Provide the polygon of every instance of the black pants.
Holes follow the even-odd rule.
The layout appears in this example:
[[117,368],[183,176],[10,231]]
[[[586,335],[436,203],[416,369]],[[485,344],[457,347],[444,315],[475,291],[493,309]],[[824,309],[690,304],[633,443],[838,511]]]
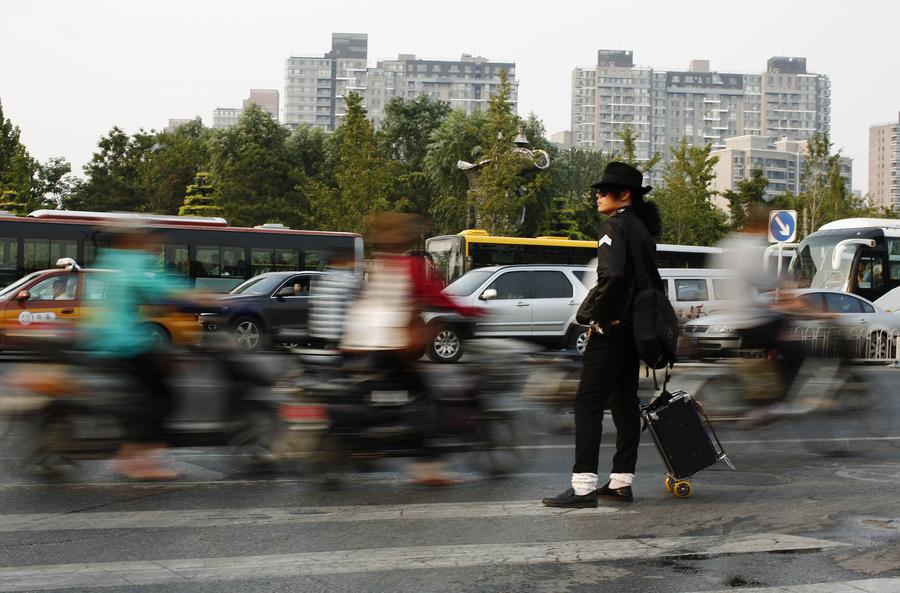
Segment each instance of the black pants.
[[589,340],[583,358],[583,366],[575,402],[575,423],[576,449],[573,473],[598,473],[599,456],[604,408],[609,407],[617,431],[616,450],[613,460],[612,473],[635,473],[641,428],[639,400],[637,396],[640,361],[634,345],[631,328],[627,327],[609,335],[593,334]]

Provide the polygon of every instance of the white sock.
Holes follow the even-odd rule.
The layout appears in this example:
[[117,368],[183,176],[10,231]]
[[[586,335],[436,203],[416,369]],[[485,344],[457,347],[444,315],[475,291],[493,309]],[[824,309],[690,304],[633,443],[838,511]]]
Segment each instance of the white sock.
[[582,496],[590,493],[597,489],[598,481],[598,475],[595,473],[573,473],[571,483],[573,489],[576,495]]
[[610,480],[609,489],[615,489],[627,486],[631,486],[635,475],[631,473],[612,473],[609,476]]

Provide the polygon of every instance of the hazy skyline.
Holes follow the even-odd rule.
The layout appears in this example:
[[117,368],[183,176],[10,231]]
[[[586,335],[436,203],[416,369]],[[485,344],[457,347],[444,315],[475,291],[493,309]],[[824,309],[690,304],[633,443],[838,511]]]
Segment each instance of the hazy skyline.
[[329,50],[332,32],[368,33],[369,64],[404,53],[439,59],[457,59],[463,52],[516,63],[520,116],[533,112],[543,120],[549,134],[570,128],[570,77],[574,67],[594,65],[598,49],[632,49],[637,64],[667,69],[685,69],[691,59],[709,59],[712,71],[763,72],[768,58],[775,55],[806,57],[809,71],[829,75],[832,86],[831,141],[854,161],[853,188],[868,189],[868,127],[877,122],[896,121],[900,110],[900,73],[895,40],[900,4],[868,2],[756,2],[746,5],[717,2],[645,2],[633,5],[607,2],[529,2],[478,4],[476,10],[464,10],[459,3],[433,2],[250,3],[166,0],[143,4],[106,1],[44,1],[4,0],[0,18],[0,97],[5,115],[21,128],[23,142],[35,158],[66,157],[79,175],[102,137],[116,124],[130,134],[141,128],[162,130],[169,118],[201,117],[208,126],[215,107],[239,107],[251,88],[276,88],[283,94],[284,62],[290,55],[320,55]]

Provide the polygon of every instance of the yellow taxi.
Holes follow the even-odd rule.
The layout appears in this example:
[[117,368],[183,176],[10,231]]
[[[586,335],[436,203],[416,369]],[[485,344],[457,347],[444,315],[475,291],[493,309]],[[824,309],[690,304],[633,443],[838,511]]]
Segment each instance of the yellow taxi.
[[[29,338],[43,337],[58,332],[72,330],[79,319],[89,312],[88,308],[103,306],[109,274],[118,273],[105,270],[79,268],[70,258],[58,261],[58,268],[33,272],[0,290],[0,350],[14,350],[27,349]],[[163,348],[171,346],[178,347],[198,344],[201,335],[201,329],[194,314],[182,313],[163,306],[147,306],[141,310],[146,320],[143,326]]]

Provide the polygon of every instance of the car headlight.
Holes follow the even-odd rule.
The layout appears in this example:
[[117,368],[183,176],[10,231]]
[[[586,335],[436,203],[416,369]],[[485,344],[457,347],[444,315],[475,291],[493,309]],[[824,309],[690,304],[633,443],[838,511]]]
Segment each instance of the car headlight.
[[735,333],[735,328],[728,326],[713,326],[709,329],[709,333]]

